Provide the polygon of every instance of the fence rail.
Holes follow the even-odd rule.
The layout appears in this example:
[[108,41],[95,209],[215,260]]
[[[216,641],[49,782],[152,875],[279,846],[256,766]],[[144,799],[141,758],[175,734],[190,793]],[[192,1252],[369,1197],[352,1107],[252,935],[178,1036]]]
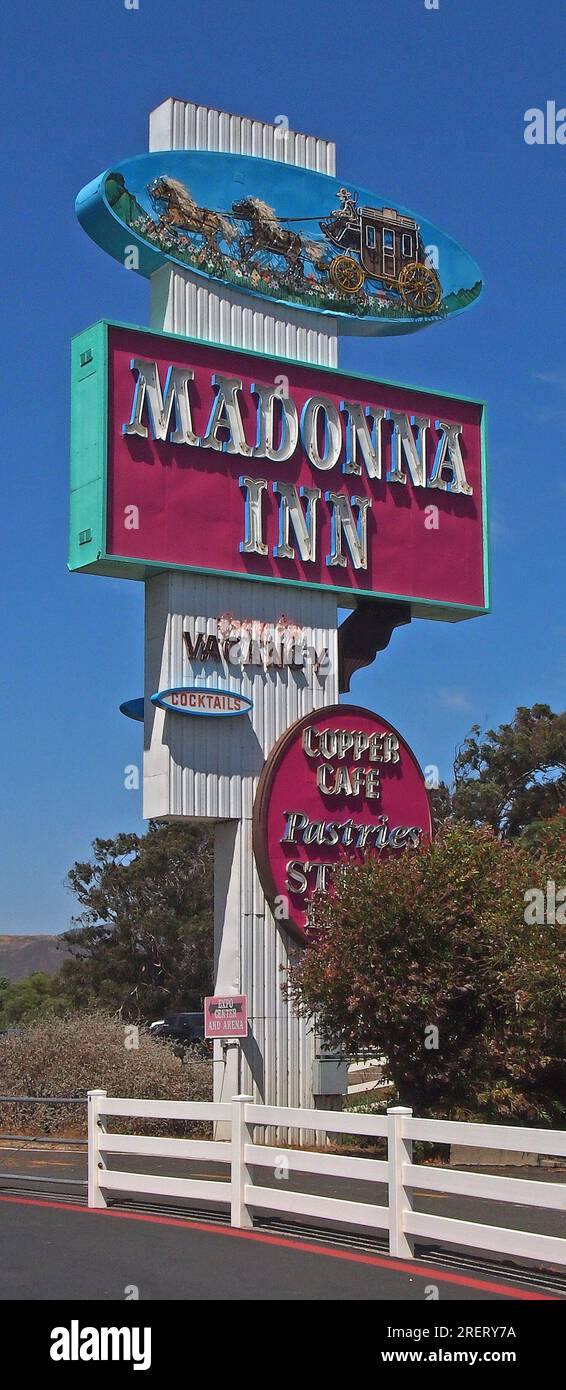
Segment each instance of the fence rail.
[[[86,1107],[88,1103],[86,1096],[78,1097],[67,1097],[16,1095],[0,1095],[0,1106],[4,1105],[8,1106],[25,1105],[42,1107],[47,1106],[82,1106]],[[59,1136],[53,1133],[35,1135],[6,1132],[0,1132],[0,1142],[51,1143],[55,1142]],[[85,1146],[87,1142],[86,1138],[65,1138],[65,1146]]]
[[23,1103],[42,1106],[47,1105],[87,1105],[87,1097],[65,1097],[17,1095],[0,1095],[0,1103],[13,1104]]
[[[411,1259],[417,1237],[566,1267],[566,1238],[414,1211],[414,1189],[566,1212],[566,1185],[432,1167],[412,1161],[414,1140],[436,1145],[456,1143],[478,1148],[505,1149],[566,1158],[566,1132],[528,1128],[419,1119],[404,1107],[392,1107],[385,1116],[269,1106],[254,1103],[250,1096],[235,1096],[231,1103],[219,1104],[110,1098],[102,1091],[88,1092],[88,1202],[91,1207],[105,1207],[107,1192],[146,1194],[228,1206],[233,1227],[251,1228],[255,1211],[272,1211],[336,1223],[388,1230],[390,1254]],[[386,1138],[386,1160],[272,1147],[254,1142],[256,1130],[275,1126],[282,1129]],[[231,1122],[231,1140],[223,1142],[107,1133],[105,1120],[117,1117]],[[226,1165],[227,1176],[209,1180],[108,1169],[105,1158],[113,1153],[141,1157],[209,1161]],[[284,1179],[286,1173],[353,1179],[387,1186],[385,1205],[288,1189]],[[253,1180],[252,1170],[259,1168],[283,1179],[273,1187]]]

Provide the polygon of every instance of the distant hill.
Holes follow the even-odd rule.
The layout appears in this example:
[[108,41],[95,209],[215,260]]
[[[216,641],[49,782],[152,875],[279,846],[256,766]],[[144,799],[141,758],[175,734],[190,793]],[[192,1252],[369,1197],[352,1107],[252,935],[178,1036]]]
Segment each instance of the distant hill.
[[0,977],[5,977],[11,982],[18,980],[35,971],[41,971],[53,976],[58,971],[70,952],[60,936],[44,934],[31,934],[29,935],[0,935]]

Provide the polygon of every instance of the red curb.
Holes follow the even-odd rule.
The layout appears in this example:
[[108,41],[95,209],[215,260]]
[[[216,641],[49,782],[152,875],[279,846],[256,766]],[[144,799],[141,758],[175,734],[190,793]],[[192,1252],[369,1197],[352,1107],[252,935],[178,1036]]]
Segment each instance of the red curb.
[[311,1242],[276,1236],[265,1233],[220,1226],[185,1218],[163,1217],[153,1214],[127,1212],[104,1208],[91,1208],[68,1203],[0,1194],[0,1202],[41,1207],[57,1210],[167,1226],[180,1229],[198,1230],[219,1236],[255,1242],[372,1266],[429,1278],[439,1282],[496,1293],[524,1301],[561,1301],[553,1295],[528,1290],[484,1280],[461,1274],[454,1274],[428,1266],[387,1257],[349,1251],[337,1250]]

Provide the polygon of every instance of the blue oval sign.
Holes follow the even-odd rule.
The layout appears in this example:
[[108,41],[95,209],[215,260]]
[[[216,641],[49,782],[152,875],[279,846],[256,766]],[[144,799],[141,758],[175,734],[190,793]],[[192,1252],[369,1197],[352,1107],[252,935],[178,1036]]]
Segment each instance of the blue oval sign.
[[166,151],[139,156],[116,165],[84,188],[76,200],[79,222],[96,242],[128,268],[148,276],[168,262],[244,293],[335,319],[340,332],[385,335],[413,332],[461,312],[478,298],[482,289],[481,273],[476,263],[455,241],[423,217],[382,196],[344,181],[294,166],[253,157],[201,151]]
[[253,708],[253,702],[249,698],[231,691],[214,688],[189,686],[169,688],[151,696],[152,703],[165,710],[188,715],[226,717],[248,713]]

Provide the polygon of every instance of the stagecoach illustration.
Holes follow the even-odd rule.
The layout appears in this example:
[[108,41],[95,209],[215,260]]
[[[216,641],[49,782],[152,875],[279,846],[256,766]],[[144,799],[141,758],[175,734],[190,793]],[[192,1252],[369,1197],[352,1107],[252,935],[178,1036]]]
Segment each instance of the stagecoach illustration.
[[358,193],[341,186],[336,194],[339,206],[317,216],[282,215],[260,197],[246,193],[221,212],[199,204],[185,184],[165,173],[152,180],[146,188],[152,211],[148,212],[126,188],[121,173],[112,173],[107,177],[106,196],[112,209],[147,240],[188,265],[231,283],[242,283],[261,293],[280,294],[299,303],[315,301],[331,310],[337,304],[351,314],[379,313],[394,305],[397,315],[419,318],[443,313],[443,290],[436,270],[428,263],[418,221],[392,207],[358,206]]
[[332,259],[328,268],[331,281],[343,294],[357,294],[367,278],[397,292],[408,309],[421,313],[433,313],[441,304],[442,290],[436,271],[427,264],[417,221],[391,208],[357,207],[357,196],[342,187],[337,195],[343,206],[318,224],[325,236],[340,253]]

